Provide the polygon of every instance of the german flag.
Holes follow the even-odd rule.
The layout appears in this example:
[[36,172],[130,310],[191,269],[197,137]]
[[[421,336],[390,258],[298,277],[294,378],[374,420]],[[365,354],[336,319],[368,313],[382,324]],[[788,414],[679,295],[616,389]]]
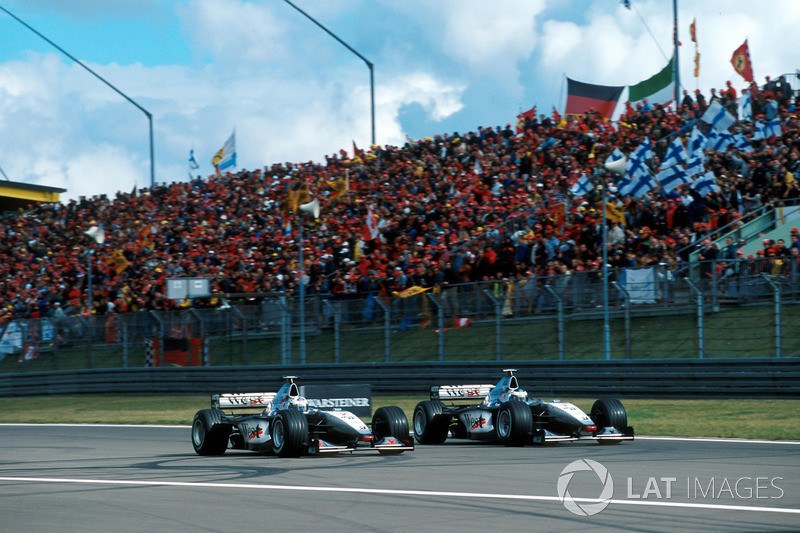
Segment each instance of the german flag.
[[589,111],[596,111],[604,118],[608,120],[611,119],[619,99],[625,86],[604,86],[585,83],[577,81],[567,78],[567,100],[565,114],[582,115]]

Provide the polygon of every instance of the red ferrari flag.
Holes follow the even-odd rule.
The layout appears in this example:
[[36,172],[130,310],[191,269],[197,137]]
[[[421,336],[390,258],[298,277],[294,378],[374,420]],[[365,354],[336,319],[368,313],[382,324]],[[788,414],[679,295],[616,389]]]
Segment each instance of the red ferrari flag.
[[745,42],[735,50],[732,56],[731,61],[732,64],[737,73],[743,77],[747,82],[753,82],[754,78],[752,69],[752,65],[749,53],[748,42],[746,39]]
[[528,119],[535,120],[536,118],[537,109],[535,105],[534,107],[527,111],[521,113],[517,116],[517,120],[516,133],[518,134],[522,132],[526,123]]

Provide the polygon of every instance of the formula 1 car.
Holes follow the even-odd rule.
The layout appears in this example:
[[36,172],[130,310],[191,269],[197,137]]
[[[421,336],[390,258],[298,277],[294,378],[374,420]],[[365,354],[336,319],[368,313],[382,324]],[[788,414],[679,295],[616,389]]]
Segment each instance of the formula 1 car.
[[[600,399],[593,403],[590,417],[575,405],[557,400],[547,402],[537,399],[529,399],[526,391],[520,387],[514,369],[505,369],[505,376],[495,385],[456,385],[431,387],[431,399],[418,403],[414,411],[413,424],[414,437],[420,444],[442,444],[448,437],[498,442],[508,446],[522,446],[526,444],[543,444],[547,442],[594,440],[602,444],[617,444],[624,440],[633,440],[634,431],[627,423],[627,414],[620,400],[611,398]],[[468,406],[446,405],[440,400],[475,400],[483,398],[479,404]]]
[[211,408],[198,411],[193,419],[191,435],[195,452],[200,455],[223,455],[228,448],[258,451],[271,451],[282,457],[372,450],[386,455],[397,454],[414,449],[414,440],[410,437],[407,417],[399,407],[391,406],[378,408],[373,415],[370,429],[359,417],[348,411],[338,409],[324,410],[309,408],[307,399],[300,395],[295,376],[285,376],[286,383],[275,393],[248,393],[216,394],[211,396]]

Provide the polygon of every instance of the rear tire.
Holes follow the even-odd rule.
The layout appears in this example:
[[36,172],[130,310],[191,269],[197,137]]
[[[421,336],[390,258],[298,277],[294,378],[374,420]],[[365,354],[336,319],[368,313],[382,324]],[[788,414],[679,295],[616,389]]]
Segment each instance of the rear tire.
[[272,420],[270,426],[270,430],[273,452],[280,457],[298,457],[306,451],[306,447],[308,440],[308,425],[306,417],[298,411],[292,410],[280,410]]
[[205,409],[197,412],[193,419],[192,428],[192,442],[195,452],[199,455],[220,455],[224,454],[227,448],[231,427],[222,422],[223,411],[216,409]]
[[[607,427],[613,427],[620,431],[625,431],[628,425],[627,420],[627,415],[624,407],[618,399],[614,398],[603,398],[594,402],[590,412],[590,416],[599,429]],[[601,444],[618,444],[622,441],[609,439],[607,440],[597,440]]]
[[523,446],[528,438],[529,438],[533,428],[533,418],[530,407],[522,401],[510,401],[503,404],[497,413],[496,426],[497,437],[504,446]]
[[426,400],[418,403],[415,408],[413,421],[414,427],[414,438],[421,444],[441,444],[446,440],[450,425],[451,417],[443,412],[444,408],[444,404],[440,401],[436,400]]
[[409,427],[407,418],[402,409],[396,406],[388,406],[377,409],[373,416],[372,423],[372,432],[376,440],[381,440],[386,437],[390,436],[407,440],[409,436]]

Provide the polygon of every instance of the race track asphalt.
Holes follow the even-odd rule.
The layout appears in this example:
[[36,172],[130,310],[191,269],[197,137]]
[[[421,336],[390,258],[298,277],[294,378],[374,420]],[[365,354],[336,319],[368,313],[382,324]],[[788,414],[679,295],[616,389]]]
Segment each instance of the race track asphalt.
[[[800,522],[800,443],[652,438],[610,446],[582,443],[513,448],[457,440],[441,446],[423,446],[399,456],[360,454],[290,459],[238,451],[213,458],[193,454],[189,427],[117,426],[0,425],[0,512],[2,531],[43,532],[243,531],[248,532],[377,531],[576,531],[796,531]],[[559,498],[559,478],[564,500]]]

